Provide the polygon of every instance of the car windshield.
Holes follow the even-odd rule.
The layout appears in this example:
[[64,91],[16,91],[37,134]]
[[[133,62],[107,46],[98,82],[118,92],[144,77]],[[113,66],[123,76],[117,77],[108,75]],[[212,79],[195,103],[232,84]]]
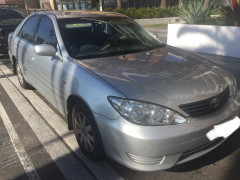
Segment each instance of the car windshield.
[[74,18],[58,19],[59,28],[66,48],[70,56],[77,59],[85,59],[97,57],[102,57],[144,51],[160,47],[164,44],[158,40],[131,19],[120,17],[100,17],[96,18]]
[[21,13],[15,10],[10,9],[0,8],[0,20],[17,19],[21,19],[25,18],[21,15]]

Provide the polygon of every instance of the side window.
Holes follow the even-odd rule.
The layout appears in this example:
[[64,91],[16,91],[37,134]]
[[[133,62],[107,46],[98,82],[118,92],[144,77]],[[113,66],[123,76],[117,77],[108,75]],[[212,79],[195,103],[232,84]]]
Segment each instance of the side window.
[[23,26],[18,35],[19,36],[27,41],[31,43],[33,42],[33,38],[34,34],[38,21],[39,17],[38,16],[34,16],[32,17],[28,20],[27,21]]
[[55,48],[57,45],[57,40],[55,34],[54,28],[52,22],[48,17],[44,16],[41,19],[37,33],[36,42],[36,44],[46,44],[53,45]]

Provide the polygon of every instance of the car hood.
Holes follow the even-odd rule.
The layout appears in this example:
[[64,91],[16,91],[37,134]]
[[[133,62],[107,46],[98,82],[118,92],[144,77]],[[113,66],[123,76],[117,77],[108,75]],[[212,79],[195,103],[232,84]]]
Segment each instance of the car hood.
[[78,62],[92,71],[108,82],[124,94],[127,98],[140,100],[154,103],[170,107],[178,107],[178,105],[201,100],[211,97],[223,91],[227,86],[223,75],[219,73],[219,67],[211,65],[208,61],[204,60],[199,56],[193,54],[170,46],[148,51],[131,54],[83,60]]

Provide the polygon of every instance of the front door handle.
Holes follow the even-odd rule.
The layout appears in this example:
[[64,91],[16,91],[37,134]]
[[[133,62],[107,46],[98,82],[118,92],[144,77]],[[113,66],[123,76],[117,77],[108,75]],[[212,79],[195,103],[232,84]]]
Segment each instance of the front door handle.
[[32,55],[31,58],[33,61],[36,60],[36,56],[34,55]]

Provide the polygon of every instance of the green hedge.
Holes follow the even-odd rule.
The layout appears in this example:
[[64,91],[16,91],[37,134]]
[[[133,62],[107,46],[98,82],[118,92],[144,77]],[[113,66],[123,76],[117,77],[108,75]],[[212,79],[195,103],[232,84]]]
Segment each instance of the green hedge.
[[115,12],[123,14],[128,16],[134,19],[141,19],[156,18],[171,17],[178,16],[179,7],[173,7],[171,8],[166,9],[158,8],[141,8],[135,9],[137,8],[121,9],[113,9],[109,8],[103,10],[105,11],[112,12]]

